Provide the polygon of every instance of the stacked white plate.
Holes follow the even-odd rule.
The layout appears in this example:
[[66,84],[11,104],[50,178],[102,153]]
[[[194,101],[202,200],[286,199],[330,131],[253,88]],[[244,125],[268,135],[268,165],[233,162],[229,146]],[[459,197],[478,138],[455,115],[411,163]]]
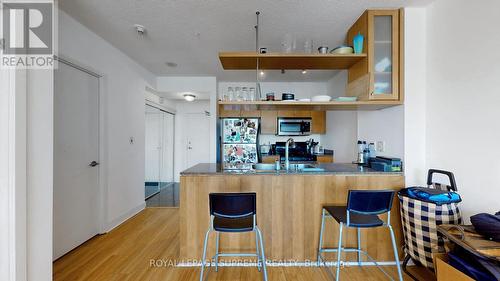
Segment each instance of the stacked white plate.
[[312,102],[328,102],[332,100],[331,96],[325,95],[316,95],[318,96],[313,96],[311,99]]

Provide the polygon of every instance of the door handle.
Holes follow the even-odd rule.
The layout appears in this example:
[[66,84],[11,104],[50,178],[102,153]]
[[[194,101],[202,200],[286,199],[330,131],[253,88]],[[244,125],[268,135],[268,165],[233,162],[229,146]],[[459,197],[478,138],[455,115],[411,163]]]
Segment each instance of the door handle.
[[90,167],[94,167],[98,165],[99,165],[99,163],[95,161],[92,161],[89,165]]

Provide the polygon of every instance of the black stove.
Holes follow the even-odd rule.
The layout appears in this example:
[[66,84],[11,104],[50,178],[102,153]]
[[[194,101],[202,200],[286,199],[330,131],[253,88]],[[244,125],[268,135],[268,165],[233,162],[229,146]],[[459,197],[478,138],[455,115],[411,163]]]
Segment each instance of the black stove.
[[[308,162],[317,161],[317,157],[309,152],[308,145],[306,142],[295,142],[295,145],[290,145],[289,150],[289,161]],[[280,155],[281,160],[285,160],[285,152],[286,142],[276,142],[274,150],[276,155]]]

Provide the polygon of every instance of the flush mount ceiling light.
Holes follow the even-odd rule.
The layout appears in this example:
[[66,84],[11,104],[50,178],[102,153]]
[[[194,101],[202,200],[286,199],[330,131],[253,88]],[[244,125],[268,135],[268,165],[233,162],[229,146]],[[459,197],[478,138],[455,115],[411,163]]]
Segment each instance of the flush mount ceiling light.
[[138,35],[141,37],[145,35],[147,31],[145,27],[145,26],[138,24],[134,24],[134,27]]
[[307,74],[307,70],[303,69],[305,70],[302,70],[302,74]]
[[265,72],[264,71],[260,71],[260,76],[264,76],[265,74]]
[[189,102],[190,102],[194,101],[196,97],[195,95],[190,93],[187,93],[183,95],[184,99]]
[[170,67],[174,68],[178,66],[178,64],[174,62],[166,62],[165,64],[169,67]]

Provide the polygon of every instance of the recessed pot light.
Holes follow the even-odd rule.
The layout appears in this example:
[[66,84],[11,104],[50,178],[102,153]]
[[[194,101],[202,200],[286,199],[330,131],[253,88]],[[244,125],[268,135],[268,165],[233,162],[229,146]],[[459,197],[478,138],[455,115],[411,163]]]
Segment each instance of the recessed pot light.
[[174,62],[166,62],[166,64],[168,67],[172,67],[173,68],[178,66],[178,64]]
[[191,102],[195,100],[196,96],[192,94],[184,94],[183,96],[186,101]]

